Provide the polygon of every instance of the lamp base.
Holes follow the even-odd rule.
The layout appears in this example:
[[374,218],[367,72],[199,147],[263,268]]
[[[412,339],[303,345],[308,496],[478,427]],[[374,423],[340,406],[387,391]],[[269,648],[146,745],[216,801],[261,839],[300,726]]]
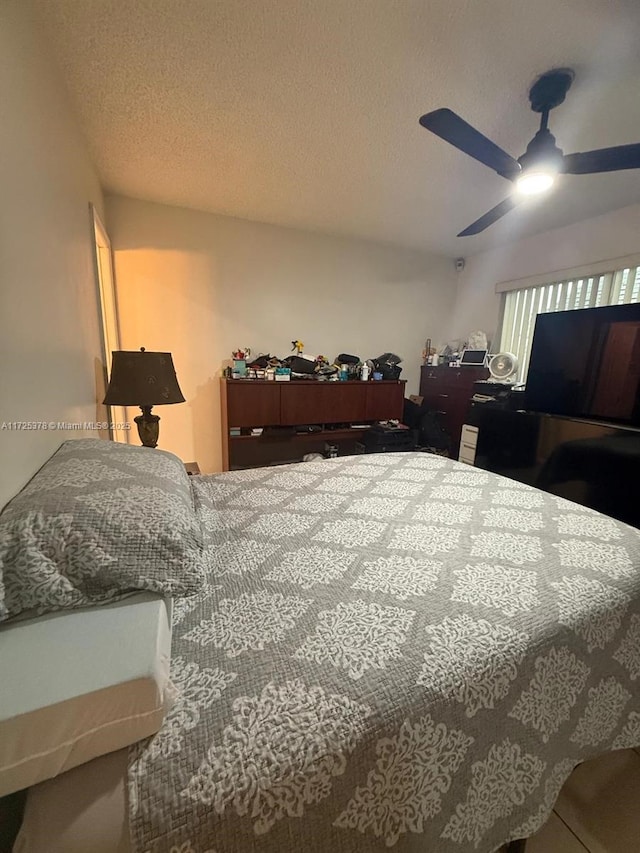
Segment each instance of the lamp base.
[[142,445],[147,447],[154,448],[157,446],[159,433],[159,423],[160,417],[151,413],[152,406],[140,406],[142,414],[134,418],[134,421],[137,425],[139,435]]

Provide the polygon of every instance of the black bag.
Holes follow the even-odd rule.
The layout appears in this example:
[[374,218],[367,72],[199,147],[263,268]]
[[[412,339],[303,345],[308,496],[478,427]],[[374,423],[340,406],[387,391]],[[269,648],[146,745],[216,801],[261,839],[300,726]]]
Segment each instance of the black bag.
[[401,358],[393,353],[386,353],[373,360],[374,371],[382,374],[382,378],[386,380],[398,380],[403,369],[399,365]]
[[302,374],[312,374],[316,372],[316,362],[297,356],[291,356],[286,360],[288,366],[292,372]]
[[377,368],[377,372],[382,373],[383,380],[398,380],[403,369],[398,365],[386,365],[382,365]]
[[342,353],[336,357],[335,362],[337,364],[358,364],[360,360],[358,356],[347,354]]
[[397,364],[390,364],[387,362],[381,362],[378,360],[373,360],[374,372],[382,374],[382,378],[386,380],[398,380],[403,369]]

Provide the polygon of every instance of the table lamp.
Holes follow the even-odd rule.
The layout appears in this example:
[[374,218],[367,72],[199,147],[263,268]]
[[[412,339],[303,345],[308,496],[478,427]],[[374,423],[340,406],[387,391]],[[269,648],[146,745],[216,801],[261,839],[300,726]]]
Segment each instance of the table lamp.
[[143,413],[135,418],[142,446],[154,448],[157,446],[159,431],[159,416],[151,414],[151,410],[154,405],[183,403],[185,399],[179,387],[171,354],[167,352],[148,352],[143,348],[138,351],[113,351],[111,377],[103,403],[107,405],[128,406],[139,406]]

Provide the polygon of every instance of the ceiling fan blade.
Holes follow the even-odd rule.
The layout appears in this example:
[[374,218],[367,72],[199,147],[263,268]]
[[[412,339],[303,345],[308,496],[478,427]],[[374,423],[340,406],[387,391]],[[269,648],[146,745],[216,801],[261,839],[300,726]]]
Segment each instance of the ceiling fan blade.
[[473,158],[492,169],[505,178],[512,180],[521,172],[520,164],[511,156],[448,108],[442,108],[421,116],[419,121],[422,126]]
[[626,145],[565,155],[563,161],[563,172],[569,174],[588,174],[629,169],[640,168],[640,143]]
[[516,207],[519,202],[512,197],[508,197],[485,214],[457,235],[459,237],[474,235],[483,231]]

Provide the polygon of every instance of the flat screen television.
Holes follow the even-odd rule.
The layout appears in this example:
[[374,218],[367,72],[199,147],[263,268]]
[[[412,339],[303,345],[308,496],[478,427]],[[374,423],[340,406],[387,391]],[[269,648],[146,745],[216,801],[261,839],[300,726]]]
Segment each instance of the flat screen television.
[[567,311],[537,315],[525,392],[525,407],[530,411],[574,417],[640,427],[640,303]]

